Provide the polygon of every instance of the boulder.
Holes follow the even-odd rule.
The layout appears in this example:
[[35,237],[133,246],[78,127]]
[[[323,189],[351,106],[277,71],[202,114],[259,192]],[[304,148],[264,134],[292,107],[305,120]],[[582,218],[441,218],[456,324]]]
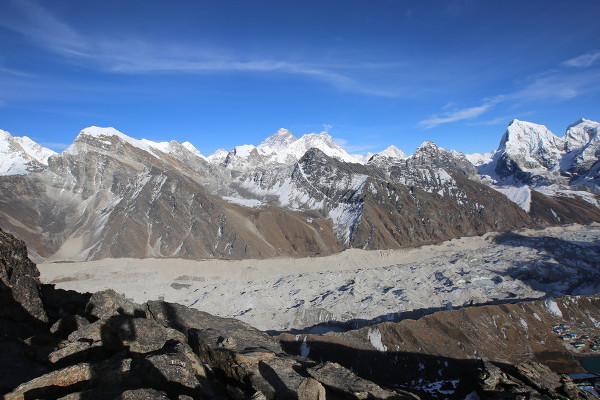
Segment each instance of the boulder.
[[101,351],[101,342],[89,343],[91,342],[86,341],[67,342],[64,346],[57,349],[48,354],[47,359],[51,364],[58,365],[64,365],[86,361],[92,357],[93,350]]
[[207,377],[207,372],[198,357],[186,343],[171,341],[163,348],[147,355],[140,361],[138,361],[137,372],[140,376],[144,386],[164,391],[172,397],[182,394],[191,396],[192,398],[205,397],[214,398],[216,394],[214,386]]
[[87,319],[79,315],[66,315],[61,317],[52,325],[49,332],[61,338],[65,338],[69,336],[68,335],[84,326],[91,324]]
[[27,249],[24,242],[0,230],[0,305],[0,318],[5,318],[15,321],[23,321],[27,322],[31,319],[45,323],[49,321],[41,299],[41,285],[38,271],[35,264],[28,258]]
[[145,317],[145,311],[142,306],[139,305],[126,298],[124,295],[116,293],[113,289],[110,289],[92,294],[85,308],[85,313],[90,316],[100,319],[107,319],[113,316],[123,315],[127,315],[139,317]]
[[58,398],[67,395],[71,393],[80,391],[91,386],[120,386],[128,376],[131,369],[131,360],[119,356],[97,363],[81,363],[68,366],[58,370],[53,371],[20,385],[14,390],[4,396],[4,400],[21,400],[33,398]]
[[125,315],[110,317],[101,330],[103,344],[106,348],[114,350],[119,350],[124,347],[128,348],[130,352],[137,353],[148,353],[162,348],[168,340],[175,340],[186,342],[188,338],[184,334],[176,330],[162,325],[153,320],[142,318],[135,318]]
[[91,296],[91,293],[81,293],[71,290],[57,289],[54,284],[41,284],[41,290],[42,300],[46,311],[51,321],[55,322],[60,318],[65,316],[80,315],[84,315],[85,307]]
[[144,388],[140,389],[128,390],[115,397],[114,400],[169,400],[169,398],[163,393],[153,389]]
[[8,336],[0,336],[0,393],[5,393],[13,389],[22,383],[48,372],[47,366],[37,362],[26,354],[26,349],[21,340]]
[[330,362],[327,362],[308,369],[309,374],[315,379],[320,382],[328,389],[339,395],[358,400],[373,399],[420,399],[416,395],[406,392],[398,392],[387,390],[372,382],[358,376],[346,368],[336,363]]
[[484,360],[475,376],[467,375],[461,379],[456,392],[465,397],[469,393],[476,393],[479,399],[521,398],[542,399],[598,399],[598,396],[577,387],[567,375],[561,375],[554,372],[545,365],[535,362],[526,362],[516,366],[504,365],[496,365]]
[[320,382],[313,378],[304,378],[300,384],[298,388],[297,393],[298,400],[326,400],[326,392],[324,387]]
[[166,327],[172,327],[187,333],[190,345],[203,361],[223,379],[229,382],[240,382],[237,389],[232,388],[229,394],[242,390],[246,396],[260,392],[269,400],[277,397],[296,398],[297,389],[306,376],[298,372],[306,369],[303,361],[285,354],[278,342],[263,332],[258,330],[243,322],[234,319],[217,317],[207,313],[180,305],[158,301],[147,302],[148,315]]
[[117,388],[96,388],[94,389],[72,393],[58,399],[59,400],[170,400],[165,394],[154,389],[144,388],[124,390]]

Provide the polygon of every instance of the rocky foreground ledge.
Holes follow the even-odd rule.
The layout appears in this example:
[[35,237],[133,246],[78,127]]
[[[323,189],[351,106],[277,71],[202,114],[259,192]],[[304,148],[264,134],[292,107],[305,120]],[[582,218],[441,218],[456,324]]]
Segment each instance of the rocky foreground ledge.
[[[525,339],[513,341],[518,365],[495,361],[493,351],[481,349],[470,355],[472,345],[494,347],[496,343],[471,340],[470,332],[477,329],[477,319],[458,314],[444,314],[435,321],[432,316],[417,321],[409,320],[336,335],[312,335],[308,337],[285,335],[275,338],[238,320],[219,317],[177,304],[158,301],[136,304],[113,291],[86,294],[56,289],[51,285],[40,285],[38,268],[27,258],[27,251],[23,242],[0,230],[0,390],[5,399],[189,399],[193,398],[250,399],[359,399],[478,398],[595,399],[596,395],[579,387],[566,375],[561,375],[518,350],[518,346],[527,346]],[[414,382],[432,379],[430,365],[443,365],[454,368],[448,376],[456,379],[450,388],[428,391]],[[463,359],[453,363],[424,338],[439,340],[441,349],[463,337]],[[580,311],[592,320],[600,320],[599,297],[578,297]],[[391,348],[394,341],[411,344],[406,348],[418,356],[409,357]],[[530,336],[535,336],[542,327],[519,322]],[[427,326],[435,326],[436,335],[448,329],[446,336],[436,338],[427,332]],[[537,308],[535,314],[547,324],[552,321]],[[444,380],[447,369],[441,368],[437,379]],[[413,324],[419,329],[405,330],[405,324]],[[553,305],[547,311],[558,314]],[[442,321],[455,321],[444,326]]]

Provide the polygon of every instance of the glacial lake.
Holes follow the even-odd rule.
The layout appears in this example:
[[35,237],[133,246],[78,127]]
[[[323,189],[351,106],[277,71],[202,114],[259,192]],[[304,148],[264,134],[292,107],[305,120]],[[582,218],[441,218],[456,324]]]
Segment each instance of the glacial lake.
[[589,373],[600,374],[600,356],[593,356],[589,357],[586,357],[581,360],[581,363],[583,366]]

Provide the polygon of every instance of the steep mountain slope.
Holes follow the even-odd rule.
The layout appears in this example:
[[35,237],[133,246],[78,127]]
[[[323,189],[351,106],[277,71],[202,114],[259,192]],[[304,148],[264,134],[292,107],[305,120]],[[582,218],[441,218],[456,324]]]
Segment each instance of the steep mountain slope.
[[562,137],[558,137],[548,130],[545,126],[517,120],[513,120],[505,133],[491,162],[480,166],[479,170],[483,175],[488,175],[499,184],[528,185],[534,187],[545,186],[554,184],[564,187],[571,185],[584,185],[595,191],[599,191],[600,183],[597,176],[599,167],[598,160],[600,153],[600,140],[598,136],[600,124],[596,122],[582,119],[568,127],[566,134]]
[[[592,186],[597,172],[598,123],[583,120],[569,128],[566,139],[559,139],[542,126],[514,120],[490,163],[476,167],[461,153],[443,149],[427,141],[409,157],[393,146],[365,161],[348,154],[325,132],[297,137],[283,128],[257,146],[245,145],[204,157],[191,143],[161,142],[134,139],[112,128],[86,127],[62,154],[54,154],[28,142],[5,137],[7,159],[19,159],[18,175],[7,173],[0,177],[0,225],[28,240],[33,257],[77,260],[119,257],[247,258],[331,253],[346,247],[377,249],[429,243],[461,236],[535,225],[600,220],[597,197],[568,183],[578,180]],[[477,172],[493,171],[482,179]],[[521,186],[498,187],[502,182]]]
[[[2,180],[0,221],[4,226],[26,238],[39,256],[66,259],[92,259],[108,257],[185,257],[189,258],[220,257],[230,258],[275,256],[281,254],[300,254],[336,251],[339,247],[327,221],[306,222],[307,217],[299,213],[271,209],[253,210],[233,205],[207,192],[206,187],[220,173],[177,142],[159,144],[133,140],[115,131],[94,129],[82,131],[73,144],[59,157],[52,158],[47,169],[35,174]],[[279,237],[273,233],[285,227],[295,227],[293,234]]]
[[380,383],[407,384],[419,380],[459,379],[465,372],[476,369],[482,359],[501,365],[515,365],[529,360],[543,363],[562,373],[584,372],[578,360],[596,353],[592,348],[597,338],[597,315],[600,310],[600,298],[596,295],[558,298],[511,304],[470,307],[459,310],[437,312],[417,320],[407,319],[396,323],[386,322],[356,330],[340,333],[331,332],[323,335],[296,335],[284,334],[279,337],[287,351],[307,355],[315,360],[328,359],[341,364],[362,376]]

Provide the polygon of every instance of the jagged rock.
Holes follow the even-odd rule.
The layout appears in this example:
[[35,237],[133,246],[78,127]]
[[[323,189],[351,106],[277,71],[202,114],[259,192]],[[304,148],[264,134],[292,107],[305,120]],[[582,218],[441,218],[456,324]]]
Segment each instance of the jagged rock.
[[81,293],[71,290],[58,289],[52,284],[42,284],[41,290],[44,307],[49,317],[53,322],[64,316],[84,315],[85,307],[91,296],[91,293]]
[[384,389],[376,384],[372,382],[359,377],[347,369],[336,363],[326,362],[308,370],[309,374],[315,379],[320,382],[327,388],[335,392],[357,400],[362,400],[374,398],[381,399],[418,399],[419,397],[415,395],[406,393],[398,393]]
[[107,321],[99,320],[87,325],[84,325],[77,330],[73,332],[69,335],[67,339],[69,342],[82,341],[86,341],[91,343],[98,342],[102,341],[102,330]]
[[118,396],[113,399],[115,400],[168,400],[169,398],[164,394],[156,390],[152,389],[145,388],[143,389],[137,389],[124,391],[123,393]]
[[251,363],[240,362],[241,365],[250,371],[258,371],[260,374],[252,373],[248,376],[253,387],[263,393],[267,399],[281,398],[296,399],[298,395],[298,390],[305,378],[304,374],[298,373],[304,369],[302,365],[295,359],[281,355],[276,357],[261,359],[256,366]]
[[56,349],[47,356],[47,359],[50,363],[64,365],[68,363],[74,363],[86,361],[90,358],[92,349],[100,349],[101,342],[91,343],[87,341],[77,341],[68,343],[63,347]]
[[13,236],[4,232],[0,228],[0,377],[0,394],[9,391],[21,383],[47,372],[47,368],[36,361],[36,354],[39,347],[23,339],[45,334],[45,324],[48,320],[40,295],[39,273],[35,265],[27,257],[27,250],[24,243]]
[[96,364],[84,363],[69,366],[43,375],[21,385],[11,392],[4,396],[4,400],[22,400],[32,398],[61,397],[73,392],[79,391],[83,388],[93,385],[118,386],[127,376],[131,368],[131,359],[124,359],[120,357],[116,357]]
[[461,380],[456,392],[471,393],[474,389],[479,399],[505,399],[512,398],[535,399],[598,399],[599,397],[590,392],[585,391],[577,387],[569,377],[565,375],[561,376],[542,364],[534,362],[521,363],[515,367],[508,365],[499,366],[483,361],[475,377],[465,376]]
[[139,305],[134,303],[121,294],[116,293],[113,289],[109,289],[104,291],[94,293],[89,300],[85,309],[86,314],[99,319],[106,319],[112,316],[123,315],[127,315],[139,317],[145,316],[145,310]]
[[[181,332],[187,333],[189,342],[192,346],[200,344],[210,350],[226,350],[241,353],[245,351],[258,352],[262,351],[276,354],[282,352],[282,348],[278,342],[265,333],[245,323],[235,319],[218,317],[207,313],[178,304],[159,301],[149,301],[147,305],[149,317],[154,319],[163,326],[173,328]],[[227,341],[227,347],[223,346],[223,341]]]
[[50,333],[62,338],[66,338],[68,335],[86,325],[90,324],[88,320],[83,317],[79,315],[68,315],[59,318],[50,328]]
[[134,353],[146,353],[161,349],[168,340],[188,341],[183,333],[171,328],[166,328],[155,321],[142,318],[136,318],[126,315],[111,316],[108,320],[99,320],[91,324],[84,325],[78,330],[71,333],[66,344],[49,355],[48,360],[52,363],[64,363],[65,359],[71,362],[75,360],[82,361],[86,360],[94,350],[106,350],[110,352],[118,351],[125,348]]
[[13,389],[22,383],[44,374],[48,372],[48,368],[44,365],[37,362],[26,354],[26,349],[21,341],[14,337],[1,335],[0,339],[0,394],[5,393]]
[[180,342],[172,341],[162,349],[145,356],[139,364],[139,370],[144,385],[169,393],[173,396],[180,394],[188,395],[193,397],[204,396],[211,398],[215,398],[215,389],[211,383],[207,378],[207,372],[204,368],[201,361],[187,344]]
[[133,318],[129,316],[116,316],[108,319],[102,336],[103,346],[117,350],[123,347],[127,347],[130,352],[139,353],[146,353],[161,349],[168,340],[188,341],[186,335],[174,329],[163,326],[155,321],[144,318]]
[[298,400],[326,400],[326,392],[324,387],[320,382],[313,378],[304,378],[300,384],[297,391]]
[[94,389],[88,390],[81,392],[72,393],[58,399],[59,400],[170,400],[165,394],[154,389],[147,388],[133,389],[123,391],[121,388],[96,388]]
[[41,289],[41,284],[39,280],[39,272],[33,262],[29,260],[25,243],[0,229],[0,303],[4,306],[0,307],[0,318],[7,318],[16,321],[26,321],[31,318],[44,323],[48,322],[48,317],[44,309],[40,293]]
[[522,380],[533,387],[538,391],[550,393],[554,392],[563,385],[560,375],[552,371],[551,369],[544,365],[536,362],[528,362],[517,365],[515,374]]
[[157,301],[147,302],[148,314],[164,325],[174,327],[188,334],[188,340],[194,350],[210,367],[229,379],[239,382],[248,382],[255,391],[260,391],[268,400],[280,396],[295,398],[297,390],[304,377],[297,372],[303,368],[298,360],[282,355],[283,351],[278,342],[264,333],[238,320],[218,317],[194,309],[190,309],[181,305]]

